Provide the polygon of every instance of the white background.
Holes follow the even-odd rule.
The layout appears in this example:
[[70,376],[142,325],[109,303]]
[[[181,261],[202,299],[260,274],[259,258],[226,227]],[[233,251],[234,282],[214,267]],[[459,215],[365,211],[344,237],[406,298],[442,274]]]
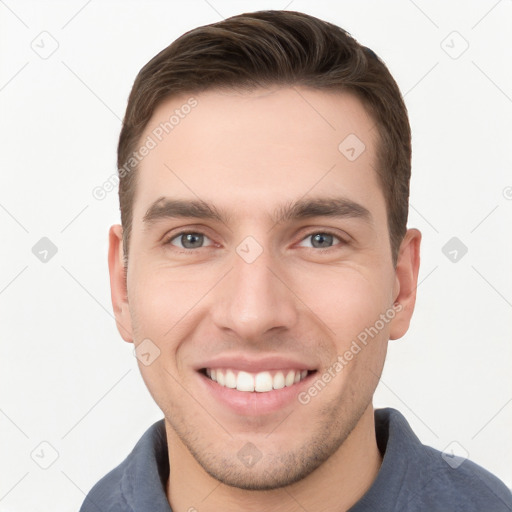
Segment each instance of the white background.
[[[468,456],[512,486],[512,374],[511,370],[512,248],[512,69],[512,0],[452,1],[257,1],[192,0],[187,2],[155,1],[93,1],[41,2],[1,0],[0,132],[0,308],[1,312],[0,401],[0,510],[25,512],[77,510],[91,486],[126,456],[147,427],[162,416],[142,382],[130,346],[121,340],[112,318],[106,256],[108,226],[119,221],[116,190],[99,202],[91,193],[115,172],[116,145],[127,98],[136,73],[150,58],[185,31],[241,12],[284,8],[306,12],[341,26],[383,58],[405,94],[413,131],[413,169],[410,223],[424,234],[417,308],[410,331],[402,340],[391,342],[387,363],[374,404],[401,409],[422,441],[442,450],[456,440],[455,453]],[[454,263],[443,254],[442,247],[455,235],[468,247],[468,253]],[[47,237],[57,246],[58,253],[44,264],[31,251],[40,238]],[[56,51],[45,59],[39,56],[58,44]]]

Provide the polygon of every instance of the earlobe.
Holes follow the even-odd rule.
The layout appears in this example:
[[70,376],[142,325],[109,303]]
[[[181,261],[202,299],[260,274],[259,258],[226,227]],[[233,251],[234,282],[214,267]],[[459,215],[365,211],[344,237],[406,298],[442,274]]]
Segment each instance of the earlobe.
[[417,284],[420,260],[420,250],[421,234],[419,230],[415,229],[409,229],[406,234],[401,244],[395,271],[396,281],[394,292],[394,303],[400,307],[399,312],[395,317],[391,323],[390,330],[390,339],[398,339],[405,335],[409,327],[415,304]]
[[128,302],[127,290],[126,273],[123,258],[123,246],[122,229],[121,225],[112,225],[109,231],[109,248],[108,261],[110,277],[111,297],[117,327],[123,339],[128,342],[133,342],[131,319]]

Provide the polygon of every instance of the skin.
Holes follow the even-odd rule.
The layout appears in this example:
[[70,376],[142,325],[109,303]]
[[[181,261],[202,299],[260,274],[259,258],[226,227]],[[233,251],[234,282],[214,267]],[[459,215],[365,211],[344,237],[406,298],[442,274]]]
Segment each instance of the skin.
[[[111,227],[109,261],[113,305],[121,337],[137,346],[148,338],[161,352],[151,365],[139,364],[144,381],[165,416],[171,472],[166,492],[173,510],[180,512],[194,507],[202,511],[229,510],[347,510],[369,489],[378,472],[382,459],[376,443],[372,398],[382,371],[389,339],[401,338],[407,331],[414,306],[419,264],[420,232],[409,229],[401,245],[397,265],[393,266],[384,196],[375,174],[377,134],[373,122],[358,99],[349,94],[286,87],[248,92],[208,91],[194,96],[199,104],[141,161],[133,207],[133,222],[125,281],[121,225]],[[266,415],[238,415],[206,392],[196,364],[220,355],[259,357],[277,353],[313,365],[320,377],[350,346],[353,340],[395,304],[402,308],[379,332],[306,406],[295,400]],[[290,218],[276,217],[275,210],[296,200],[344,198],[367,209],[369,216]],[[205,201],[226,214],[223,221],[201,218],[163,218],[147,224],[143,219],[150,206],[163,196],[175,199]],[[157,108],[141,140],[189,99],[184,96],[167,100]],[[352,132],[366,145],[358,159],[350,162],[337,147]],[[235,250],[250,235],[264,251],[249,264]],[[182,229],[206,235],[203,248],[184,248],[178,233]],[[242,464],[236,453],[250,442],[260,451],[261,459],[251,467]],[[314,235],[327,232],[336,235],[316,245]]]

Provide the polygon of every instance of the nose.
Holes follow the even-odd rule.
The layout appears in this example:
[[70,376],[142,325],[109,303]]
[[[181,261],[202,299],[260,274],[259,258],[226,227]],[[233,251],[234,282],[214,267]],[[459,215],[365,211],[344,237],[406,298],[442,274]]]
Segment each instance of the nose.
[[251,263],[247,261],[236,252],[233,256],[233,266],[218,288],[211,311],[213,320],[216,326],[223,331],[228,331],[247,342],[257,342],[262,340],[265,335],[273,334],[290,329],[296,324],[298,318],[297,305],[297,299],[287,281],[287,277],[281,266],[265,251]]

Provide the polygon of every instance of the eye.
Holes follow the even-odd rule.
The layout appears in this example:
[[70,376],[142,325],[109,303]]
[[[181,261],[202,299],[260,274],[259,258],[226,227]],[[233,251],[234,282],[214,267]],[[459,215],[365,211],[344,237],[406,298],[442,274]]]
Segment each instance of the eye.
[[335,241],[343,243],[343,241],[337,236],[331,233],[325,232],[317,232],[309,235],[300,242],[299,246],[305,247],[310,247],[320,249],[326,249],[336,245]]
[[183,232],[176,235],[169,239],[166,243],[184,249],[194,249],[212,245],[212,241],[208,237],[201,233],[197,232]]

